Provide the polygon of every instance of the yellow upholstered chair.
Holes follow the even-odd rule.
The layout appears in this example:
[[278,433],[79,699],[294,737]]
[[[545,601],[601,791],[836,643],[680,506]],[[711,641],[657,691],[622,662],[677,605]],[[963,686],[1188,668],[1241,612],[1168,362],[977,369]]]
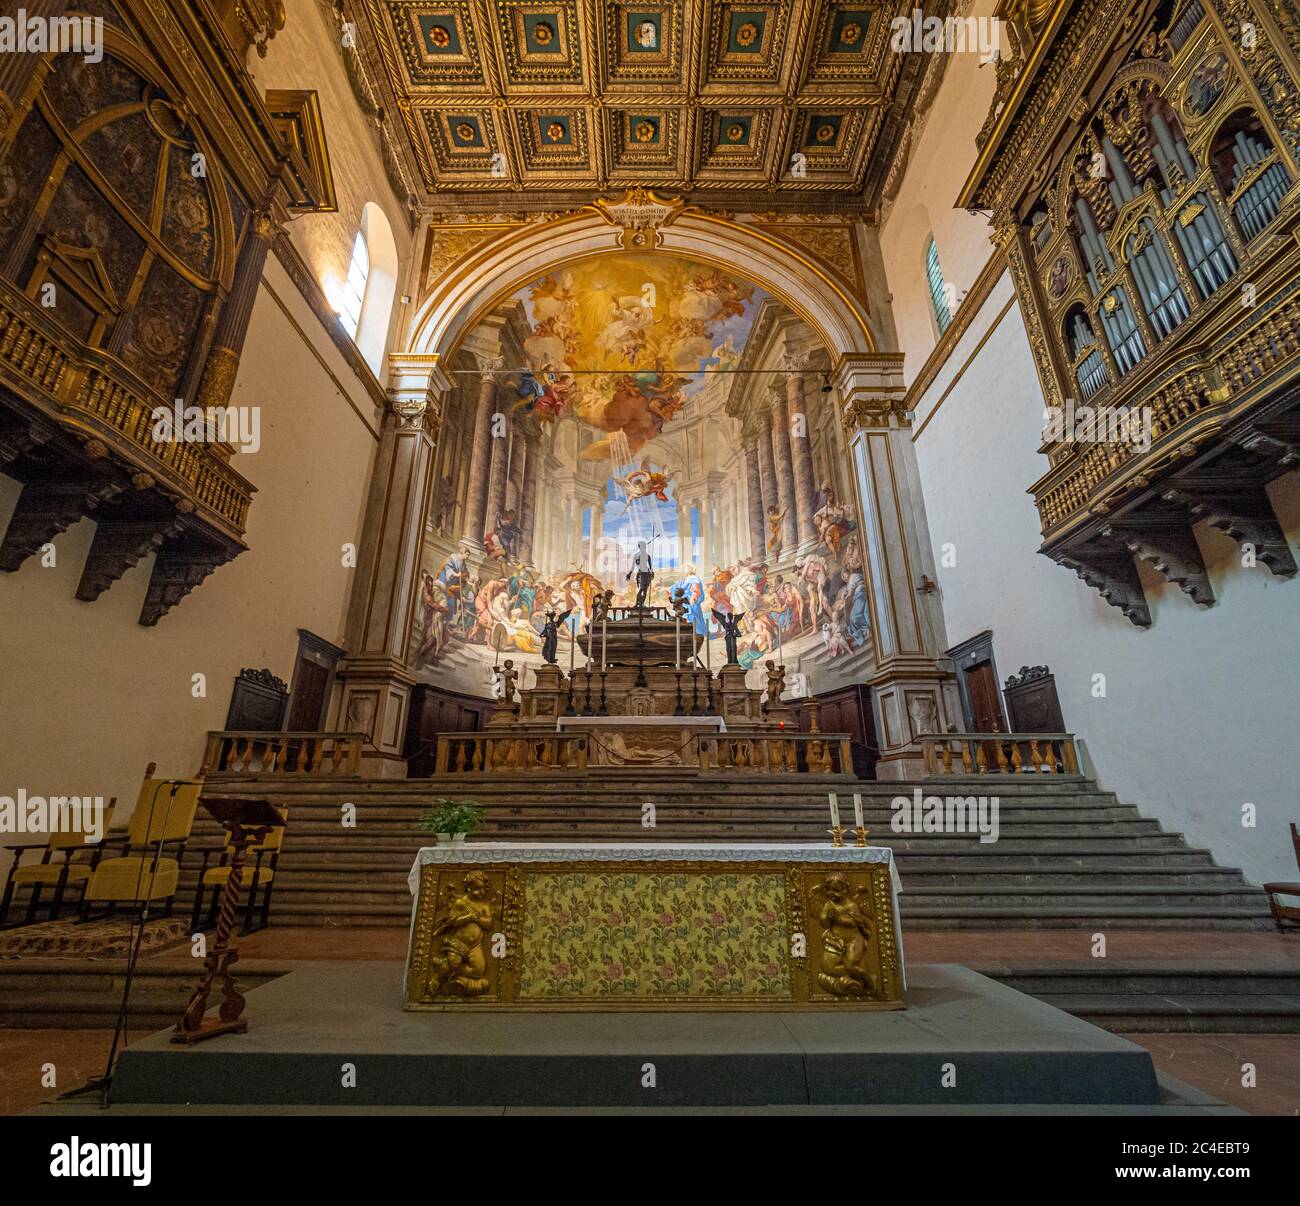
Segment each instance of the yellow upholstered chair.
[[[61,910],[66,890],[69,886],[80,887],[84,896],[85,888],[102,855],[105,840],[89,841],[85,833],[72,831],[51,834],[45,846],[9,846],[15,857],[9,871],[0,905],[0,928],[5,926],[13,899],[17,893],[26,889],[31,893],[23,924],[35,922],[43,891],[48,888],[54,890],[48,909],[48,920],[56,919]],[[114,796],[105,810],[101,833],[106,836],[117,801]],[[26,853],[41,850],[40,862],[23,865],[22,860]]]
[[[1272,882],[1263,885],[1277,929],[1284,932],[1287,927],[1300,928],[1300,906],[1283,904],[1277,897],[1287,897],[1300,898],[1300,882]],[[1294,822],[1290,824],[1291,836],[1298,867],[1300,865],[1300,832]]]
[[[264,839],[247,847],[241,874],[241,891],[246,891],[247,895],[241,932],[245,934],[268,925],[272,887],[284,833],[284,826],[274,826]],[[205,928],[210,929],[215,926],[220,899],[230,875],[231,844],[228,840],[220,850],[220,864],[209,867],[209,860],[216,848],[203,849],[203,862],[196,885],[192,917],[191,932],[197,932],[204,895],[210,889],[212,893]],[[254,927],[252,923],[259,889],[262,893],[259,924]]]
[[141,907],[148,903],[166,900],[165,916],[171,916],[179,878],[179,862],[192,828],[203,783],[196,781],[171,782],[153,778],[154,764],[149,765],[118,856],[100,858],[83,894],[79,920],[88,920],[91,904],[105,904],[109,913],[118,904]]

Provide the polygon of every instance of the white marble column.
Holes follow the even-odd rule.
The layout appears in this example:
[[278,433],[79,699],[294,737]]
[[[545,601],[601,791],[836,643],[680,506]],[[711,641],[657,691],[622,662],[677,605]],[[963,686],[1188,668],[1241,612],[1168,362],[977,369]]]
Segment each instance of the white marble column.
[[951,664],[944,654],[948,643],[938,592],[921,590],[922,578],[937,580],[909,421],[903,408],[902,354],[863,354],[843,356],[836,370],[836,382],[861,523],[859,529],[868,577],[876,668],[869,677],[881,754],[877,770],[879,778],[896,779],[917,777],[924,770],[919,736],[924,732],[943,732],[962,723]]

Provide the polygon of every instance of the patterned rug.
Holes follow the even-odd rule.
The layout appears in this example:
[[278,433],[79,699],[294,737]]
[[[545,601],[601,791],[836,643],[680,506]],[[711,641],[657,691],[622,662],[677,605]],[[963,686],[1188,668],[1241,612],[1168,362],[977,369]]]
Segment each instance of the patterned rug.
[[[31,957],[53,958],[64,957],[113,959],[126,957],[135,936],[135,929],[125,915],[80,925],[69,919],[42,922],[0,931],[0,958]],[[155,919],[147,923],[141,947],[142,954],[156,952],[189,941],[188,918]]]

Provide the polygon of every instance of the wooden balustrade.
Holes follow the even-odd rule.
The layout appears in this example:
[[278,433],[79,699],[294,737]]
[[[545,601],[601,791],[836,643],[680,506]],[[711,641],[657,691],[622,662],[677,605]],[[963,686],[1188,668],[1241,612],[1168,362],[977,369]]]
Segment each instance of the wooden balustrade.
[[359,772],[361,755],[367,736],[362,733],[241,731],[210,731],[200,775],[206,778],[249,775],[276,776],[356,776]]
[[[693,768],[697,760],[700,771],[776,774],[854,775],[849,736],[765,731],[696,736],[696,756],[683,757],[681,765]],[[589,766],[589,734],[581,732],[487,730],[469,733],[443,734],[438,737],[434,775],[482,775],[514,772],[531,773],[585,769]]]
[[522,734],[504,730],[486,730],[472,733],[439,735],[434,774],[484,774],[517,771],[583,769],[587,767],[587,740],[585,734],[546,732]]
[[773,774],[854,775],[849,736],[845,735],[805,734],[765,731],[754,733],[730,732],[699,737],[700,765],[702,770],[749,772]]
[[921,737],[927,777],[953,776],[958,777],[1004,774],[1035,774],[1080,775],[1074,735],[1065,733],[954,733],[925,735]]

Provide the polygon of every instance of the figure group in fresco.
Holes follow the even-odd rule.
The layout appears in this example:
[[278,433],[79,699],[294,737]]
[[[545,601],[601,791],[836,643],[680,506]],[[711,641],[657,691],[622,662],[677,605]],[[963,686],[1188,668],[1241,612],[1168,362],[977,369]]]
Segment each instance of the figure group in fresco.
[[588,264],[578,264],[535,281],[519,293],[529,317],[530,333],[523,343],[529,367],[516,380],[517,405],[546,425],[570,412],[604,435],[582,450],[582,459],[607,460],[616,434],[633,456],[661,433],[705,379],[696,375],[705,365],[725,362],[736,350],[737,321],[744,327],[763,292],[714,268],[684,260],[636,255]]
[[[814,527],[817,545],[780,570],[773,570],[774,557],[751,557],[729,566],[715,566],[706,579],[692,564],[656,570],[644,600],[651,607],[669,608],[675,597],[681,600],[683,622],[698,634],[723,641],[732,616],[742,617],[734,635],[736,661],[747,670],[801,637],[815,637],[829,660],[851,655],[865,645],[872,634],[859,534],[848,510],[828,484],[818,491]],[[549,573],[502,555],[472,569],[466,549],[458,549],[422,578],[414,657],[417,669],[434,666],[457,643],[542,655],[565,666],[570,642],[583,632],[604,592],[612,589],[616,606],[632,606],[638,584],[620,574],[610,584],[580,565]],[[548,631],[548,613],[557,613],[553,637]],[[715,612],[729,619],[718,623]]]

